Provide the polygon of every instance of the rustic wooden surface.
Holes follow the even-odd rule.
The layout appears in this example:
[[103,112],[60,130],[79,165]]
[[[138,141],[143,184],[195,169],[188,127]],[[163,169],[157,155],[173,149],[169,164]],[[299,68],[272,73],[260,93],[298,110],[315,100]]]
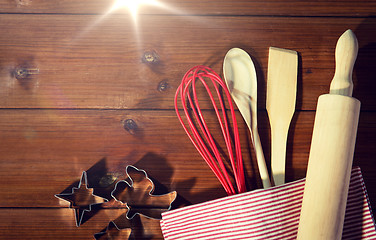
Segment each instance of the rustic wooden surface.
[[[354,70],[354,96],[362,101],[362,107],[354,163],[361,167],[372,207],[376,207],[376,137],[376,77],[374,61],[376,57],[376,1],[281,1],[277,0],[259,1],[180,1],[164,0],[164,7],[142,7],[136,23],[124,8],[108,14],[113,1],[99,0],[76,1],[28,0],[0,0],[0,233],[0,239],[94,239],[93,234],[102,231],[109,221],[123,213],[124,209],[101,209],[80,227],[75,226],[73,210],[68,208],[67,202],[61,201],[53,196],[77,185],[83,170],[88,172],[89,184],[110,176],[117,180],[126,178],[125,167],[131,164],[146,171],[156,184],[156,192],[161,194],[176,190],[179,196],[174,207],[201,202],[226,196],[220,185],[188,139],[178,121],[173,106],[173,97],[183,75],[191,67],[201,64],[208,65],[221,74],[223,57],[231,47],[241,47],[249,53],[255,62],[258,77],[259,129],[267,161],[270,168],[270,131],[265,105],[268,47],[272,46],[291,49],[299,52],[299,68],[297,106],[290,130],[287,153],[287,182],[303,178],[306,170],[317,98],[321,94],[327,93],[334,71],[334,49],[338,37],[349,28],[355,32],[359,42],[359,54]],[[238,113],[249,191],[261,187],[254,155],[246,129]],[[157,222],[150,221],[144,237],[140,231],[135,235],[137,239],[162,239]],[[214,129],[218,126],[211,118],[208,124]],[[154,56],[154,62],[146,61],[150,55]]]

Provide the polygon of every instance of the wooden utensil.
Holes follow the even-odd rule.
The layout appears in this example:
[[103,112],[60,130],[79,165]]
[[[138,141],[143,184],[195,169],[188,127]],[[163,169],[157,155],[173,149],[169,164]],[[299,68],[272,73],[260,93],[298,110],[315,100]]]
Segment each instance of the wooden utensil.
[[234,48],[229,50],[225,57],[223,65],[224,78],[228,88],[229,88],[231,95],[245,121],[250,131],[251,135],[252,143],[254,147],[259,170],[264,189],[270,187],[271,185],[267,168],[258,131],[257,120],[257,80],[255,68],[251,58],[245,51],[239,48]]
[[321,95],[318,100],[317,108],[311,145],[304,193],[297,239],[332,240],[341,239],[352,164],[360,109],[360,101],[351,97],[352,93],[352,72],[358,49],[357,39],[351,30],[347,30],[338,40],[335,53],[336,67],[335,74],[330,86],[330,94]]
[[291,120],[295,110],[297,79],[297,52],[290,50],[272,47],[269,47],[269,53],[267,87],[266,109],[268,113],[271,129],[271,167],[273,180],[275,185],[282,185],[285,181],[285,163],[287,139],[288,132]]

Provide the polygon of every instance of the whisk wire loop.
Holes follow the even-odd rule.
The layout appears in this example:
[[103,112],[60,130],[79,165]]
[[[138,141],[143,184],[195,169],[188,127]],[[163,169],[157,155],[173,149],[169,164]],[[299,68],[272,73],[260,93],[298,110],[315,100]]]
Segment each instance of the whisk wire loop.
[[[187,96],[189,102],[191,106],[193,106],[192,100],[189,94],[187,94],[190,84],[189,86],[190,81],[187,73],[185,78],[182,78],[188,80],[183,82],[178,89],[175,98],[175,106],[177,115],[184,129],[191,141],[194,145],[200,154],[204,159],[221,183],[224,188],[225,188],[226,192],[233,192],[234,190],[229,186],[221,172],[218,168],[213,157],[205,146],[205,145],[198,132],[194,125],[186,106],[185,96]],[[180,98],[182,102],[184,112],[187,117],[188,124],[192,132],[193,136],[190,134],[187,128],[184,124],[177,107],[177,101],[179,91],[180,93]],[[192,110],[197,120],[198,119],[196,109],[192,108]],[[184,82],[186,84],[183,89]],[[199,121],[198,124],[202,124]]]
[[[196,81],[201,83],[207,92],[217,117],[226,147],[238,193],[246,191],[243,162],[241,152],[240,141],[234,108],[231,100],[231,96],[224,82],[217,73],[209,67],[203,66],[196,66],[187,71],[182,80],[176,92],[174,100],[175,108],[176,113],[181,124],[186,133],[193,144],[218,179],[229,196],[237,193],[231,180],[230,175],[222,159],[221,154],[205,120],[198,100],[198,96],[196,90]],[[230,109],[232,124],[232,133],[234,137],[233,144],[230,132],[230,125],[227,117],[225,105],[222,96],[222,92],[226,96]],[[184,122],[179,112],[178,103],[179,98],[181,102],[188,126],[188,128]],[[215,96],[211,91],[207,80],[208,78],[212,84],[216,92]],[[219,107],[218,107],[214,96],[218,97]],[[195,123],[190,115],[196,119]],[[188,106],[191,108],[191,115],[189,111]],[[202,139],[205,138],[206,142]],[[198,130],[196,127],[198,124]],[[223,92],[220,91],[222,88]]]

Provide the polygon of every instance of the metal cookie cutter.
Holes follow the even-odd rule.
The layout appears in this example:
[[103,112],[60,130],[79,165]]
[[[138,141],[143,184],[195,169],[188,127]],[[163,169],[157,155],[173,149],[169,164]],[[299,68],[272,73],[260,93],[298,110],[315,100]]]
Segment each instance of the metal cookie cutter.
[[157,219],[161,219],[161,213],[167,211],[171,209],[171,205],[177,196],[177,192],[173,191],[169,193],[161,195],[153,195],[154,189],[154,184],[145,171],[130,165],[126,166],[126,172],[130,182],[124,180],[117,182],[114,189],[111,193],[111,195],[115,200],[120,202],[124,204],[128,207],[127,218],[131,219],[137,214],[141,214],[151,218]]
[[71,193],[56,194],[55,197],[62,199],[66,201],[70,202],[70,208],[73,208],[75,211],[75,218],[77,227],[81,225],[83,218],[85,212],[90,212],[92,206],[97,204],[101,204],[108,201],[107,199],[97,196],[93,194],[94,188],[88,188],[87,179],[87,174],[84,170],[77,188],[73,187]]
[[94,238],[97,240],[103,240],[122,239],[129,239],[129,237],[131,234],[131,229],[129,228],[119,229],[116,224],[112,221],[111,221],[104,231],[94,234]]
[[[154,184],[145,171],[130,165],[126,166],[126,171],[130,184],[127,180],[122,180],[116,183],[114,190],[111,192],[111,196],[116,200],[126,205],[127,211],[116,219],[110,222],[106,229],[94,235],[94,239],[129,239],[132,233],[134,237],[147,236],[151,236],[160,231],[159,222],[154,220],[161,220],[161,213],[170,210],[173,202],[177,196],[177,192],[175,191],[162,195],[153,195],[154,188]],[[123,237],[129,234],[128,237]]]

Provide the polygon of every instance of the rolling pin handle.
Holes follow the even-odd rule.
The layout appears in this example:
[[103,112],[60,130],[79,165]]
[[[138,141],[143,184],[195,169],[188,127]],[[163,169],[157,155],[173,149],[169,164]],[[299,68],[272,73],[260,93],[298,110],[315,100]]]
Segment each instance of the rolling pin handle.
[[354,64],[357,57],[358,49],[358,42],[356,37],[352,30],[349,29],[341,35],[337,42],[335,54],[335,58],[336,66],[335,73],[332,81],[330,85],[330,94],[334,94],[348,96],[352,96],[353,89],[353,85],[352,76]]

